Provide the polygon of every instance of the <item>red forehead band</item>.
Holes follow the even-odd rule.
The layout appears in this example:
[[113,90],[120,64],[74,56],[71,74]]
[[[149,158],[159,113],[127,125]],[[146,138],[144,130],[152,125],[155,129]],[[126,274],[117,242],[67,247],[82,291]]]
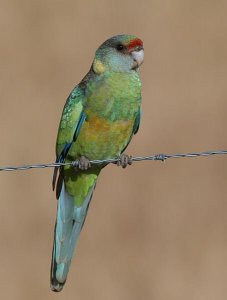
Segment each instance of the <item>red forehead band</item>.
[[143,47],[143,43],[142,40],[141,40],[137,38],[138,39],[134,39],[128,44],[128,48],[129,50],[134,48],[138,46],[141,47]]

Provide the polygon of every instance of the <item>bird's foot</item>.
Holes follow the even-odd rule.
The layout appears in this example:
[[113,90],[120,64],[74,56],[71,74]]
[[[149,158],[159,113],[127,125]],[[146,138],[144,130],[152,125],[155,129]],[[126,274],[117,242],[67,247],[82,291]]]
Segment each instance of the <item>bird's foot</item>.
[[78,169],[81,170],[87,170],[91,167],[91,163],[90,163],[89,159],[84,156],[81,156],[78,160],[78,165],[75,167],[77,171]]
[[126,154],[122,154],[119,156],[119,160],[117,162],[117,166],[121,166],[122,168],[126,168],[128,164],[129,165],[132,165],[132,156],[130,156]]

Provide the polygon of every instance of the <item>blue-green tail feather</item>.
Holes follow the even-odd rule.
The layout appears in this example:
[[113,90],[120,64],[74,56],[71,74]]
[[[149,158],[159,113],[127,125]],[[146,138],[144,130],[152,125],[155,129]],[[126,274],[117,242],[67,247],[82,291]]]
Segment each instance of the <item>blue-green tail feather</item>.
[[57,292],[61,291],[65,283],[69,269],[72,257],[82,228],[87,214],[88,209],[92,196],[95,185],[91,188],[86,198],[81,207],[77,207],[75,204],[74,198],[66,191],[64,182],[63,182],[59,199],[58,200],[57,217],[55,227],[55,233],[53,249],[52,255],[51,274],[51,289]]

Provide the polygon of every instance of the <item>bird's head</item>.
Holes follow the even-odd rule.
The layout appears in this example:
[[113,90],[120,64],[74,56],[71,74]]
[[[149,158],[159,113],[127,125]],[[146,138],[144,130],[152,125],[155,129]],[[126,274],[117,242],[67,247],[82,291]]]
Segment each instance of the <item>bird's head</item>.
[[143,63],[144,56],[144,52],[143,43],[140,39],[133,35],[117,35],[107,40],[97,49],[93,63],[93,69],[96,73],[101,74],[107,70],[115,72],[131,72],[132,70],[137,71],[139,66]]

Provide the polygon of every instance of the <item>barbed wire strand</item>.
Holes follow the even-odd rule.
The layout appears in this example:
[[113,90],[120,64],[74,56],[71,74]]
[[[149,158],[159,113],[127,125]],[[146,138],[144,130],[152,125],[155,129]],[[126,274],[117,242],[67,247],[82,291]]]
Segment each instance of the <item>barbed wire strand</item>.
[[[131,161],[137,162],[142,161],[166,161],[167,159],[174,158],[193,158],[203,156],[219,155],[223,155],[227,154],[227,150],[213,150],[215,151],[196,152],[186,153],[164,154],[159,154],[148,156],[139,156],[133,157],[132,156]],[[79,161],[77,160],[72,162],[57,163],[37,164],[18,166],[10,166],[0,167],[0,171],[14,171],[25,170],[43,168],[51,168],[63,166],[71,166],[69,165],[76,167],[79,165]],[[91,160],[90,163],[96,165],[94,164],[112,163],[116,163],[120,160],[119,156],[118,158],[107,159],[103,160]]]

